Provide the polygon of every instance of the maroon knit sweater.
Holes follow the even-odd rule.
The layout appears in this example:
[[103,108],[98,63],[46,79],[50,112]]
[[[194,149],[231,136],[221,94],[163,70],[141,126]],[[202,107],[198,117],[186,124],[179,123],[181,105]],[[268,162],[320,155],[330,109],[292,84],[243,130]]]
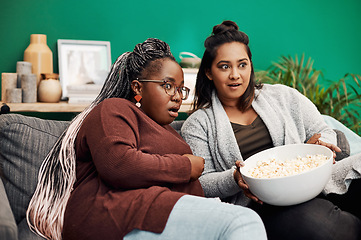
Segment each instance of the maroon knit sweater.
[[105,100],[91,111],[82,124],[76,140],[77,171],[77,179],[65,212],[63,232],[63,240],[72,239],[76,240],[87,239],[120,239],[134,229],[139,229],[159,233],[163,231],[170,213],[177,200],[185,194],[203,196],[203,191],[198,180],[190,182],[191,165],[189,159],[181,155],[191,152],[190,148],[171,126],[161,126],[155,122],[131,102],[125,99],[113,98]]

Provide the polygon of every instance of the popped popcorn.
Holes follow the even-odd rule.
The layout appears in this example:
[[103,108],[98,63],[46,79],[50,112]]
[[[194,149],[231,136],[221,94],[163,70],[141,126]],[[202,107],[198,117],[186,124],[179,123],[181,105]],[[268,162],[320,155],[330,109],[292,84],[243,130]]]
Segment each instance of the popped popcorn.
[[327,157],[322,154],[318,154],[314,155],[306,155],[306,157],[302,157],[298,156],[296,159],[281,161],[274,158],[267,160],[258,161],[256,167],[249,169],[250,176],[257,178],[269,178],[289,176],[298,174],[312,169],[322,165],[327,161]]

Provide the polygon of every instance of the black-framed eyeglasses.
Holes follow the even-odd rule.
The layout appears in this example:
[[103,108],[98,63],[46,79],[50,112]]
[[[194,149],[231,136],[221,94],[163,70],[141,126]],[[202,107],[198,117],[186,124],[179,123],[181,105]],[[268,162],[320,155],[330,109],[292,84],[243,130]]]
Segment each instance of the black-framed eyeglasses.
[[186,100],[188,98],[190,90],[189,88],[184,86],[178,87],[172,82],[171,81],[163,80],[156,80],[140,79],[136,79],[140,82],[156,82],[163,83],[161,86],[163,87],[166,93],[167,94],[172,97],[176,94],[177,90],[182,100]]

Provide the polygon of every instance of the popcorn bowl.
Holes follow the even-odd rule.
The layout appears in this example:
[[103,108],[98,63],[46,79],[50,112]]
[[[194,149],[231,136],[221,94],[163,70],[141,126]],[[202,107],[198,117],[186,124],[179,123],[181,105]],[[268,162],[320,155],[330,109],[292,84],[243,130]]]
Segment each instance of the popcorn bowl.
[[[265,150],[250,157],[244,161],[245,166],[241,167],[240,171],[244,180],[247,184],[251,192],[261,200],[266,203],[277,206],[286,206],[298,204],[309,200],[320,194],[331,177],[333,161],[333,152],[328,148],[320,145],[310,144],[290,144]],[[298,157],[305,157],[308,155],[316,155],[321,154],[326,156],[327,160],[321,165],[306,171],[293,175],[280,177],[266,178],[257,178],[250,175],[249,170],[257,166],[257,162],[266,160],[275,159],[283,162],[287,160],[292,160]]]

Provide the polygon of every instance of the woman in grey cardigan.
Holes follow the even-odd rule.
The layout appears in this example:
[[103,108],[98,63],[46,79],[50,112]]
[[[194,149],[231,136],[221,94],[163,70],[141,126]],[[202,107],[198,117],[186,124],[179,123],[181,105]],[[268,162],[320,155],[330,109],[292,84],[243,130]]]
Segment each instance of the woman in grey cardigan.
[[351,204],[350,212],[343,211],[332,203],[342,203],[354,196],[354,200],[360,200],[360,192],[356,197],[351,189],[359,189],[355,183],[350,184],[350,179],[358,178],[361,171],[360,161],[355,161],[355,157],[344,160],[341,169],[335,167],[335,175],[325,189],[326,197],[319,197],[298,205],[286,207],[275,207],[261,202],[249,191],[240,174],[234,167],[237,160],[243,160],[260,151],[276,146],[299,143],[309,143],[325,145],[335,151],[341,151],[336,145],[336,134],[323,120],[321,115],[313,103],[293,88],[281,85],[255,84],[254,73],[248,36],[244,33],[238,30],[238,26],[233,21],[226,21],[214,27],[212,35],[206,39],[205,44],[206,48],[197,77],[194,105],[195,111],[184,123],[182,129],[182,136],[191,147],[194,155],[201,156],[205,159],[205,169],[200,179],[202,186],[207,197],[218,197],[227,202],[250,207],[258,212],[264,221],[269,239],[360,239],[361,223],[359,218],[349,212],[356,213],[360,216],[361,212],[356,201]]

